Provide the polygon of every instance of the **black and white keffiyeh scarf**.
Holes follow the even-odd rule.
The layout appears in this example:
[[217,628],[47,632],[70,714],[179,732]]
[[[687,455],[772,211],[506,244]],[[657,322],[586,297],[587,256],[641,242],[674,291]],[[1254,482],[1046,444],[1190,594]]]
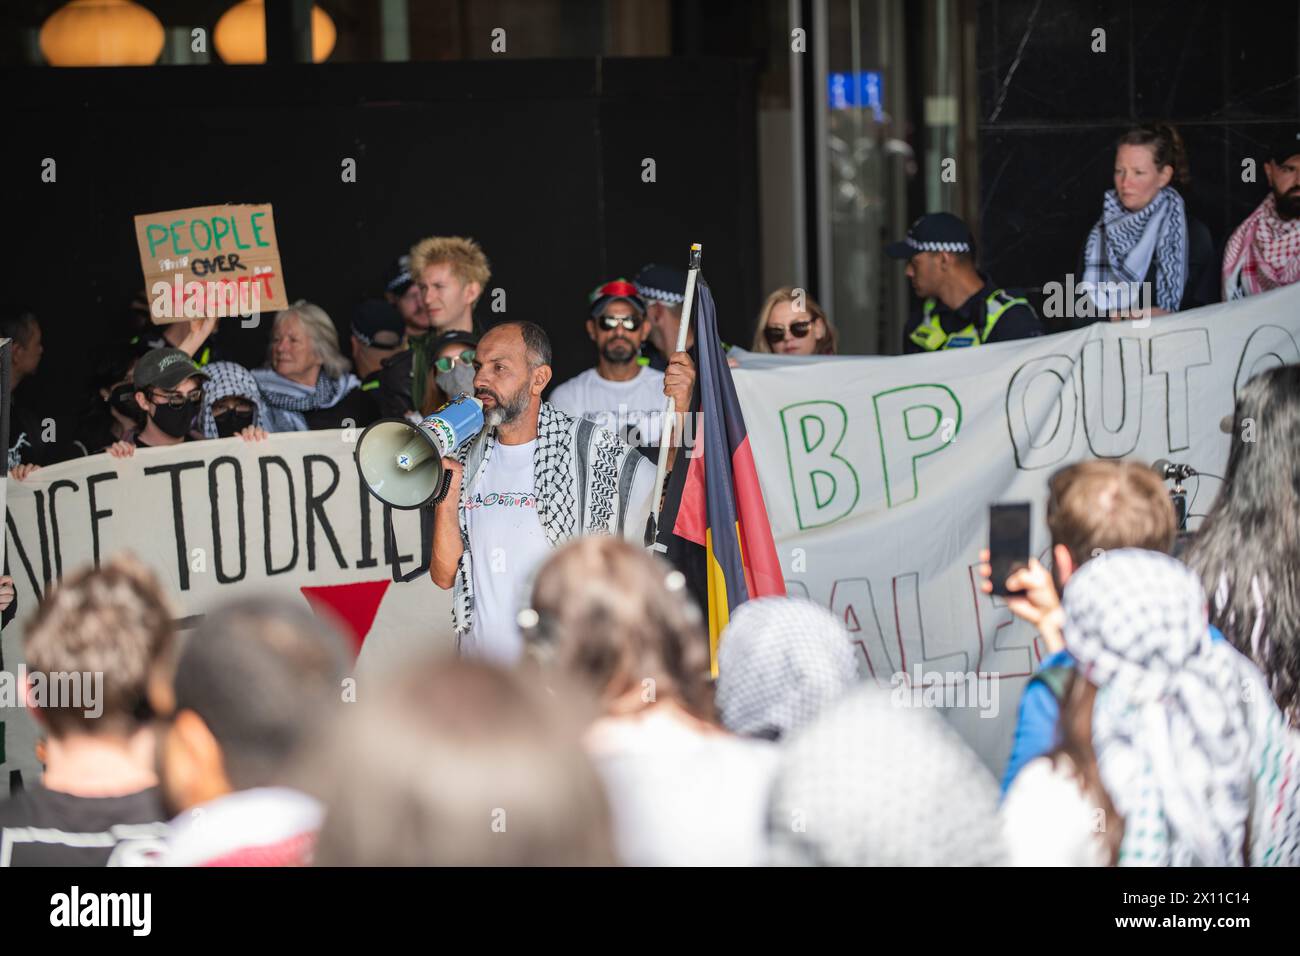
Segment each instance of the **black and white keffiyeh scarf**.
[[[618,534],[640,541],[645,529],[631,526],[647,517],[641,513],[630,514],[632,486],[638,467],[650,467],[647,459],[612,433],[588,419],[573,418],[547,402],[541,402],[538,415],[538,436],[534,459],[534,477],[539,519],[552,549],[580,534]],[[472,628],[474,608],[472,555],[468,532],[466,503],[479,473],[485,467],[496,444],[496,428],[486,428],[456,453],[463,469],[458,517],[463,549],[455,577],[452,606],[453,624],[459,643]]]
[[1090,284],[1092,297],[1100,315],[1142,307],[1135,294],[1147,276],[1153,257],[1156,263],[1155,306],[1170,312],[1178,311],[1188,274],[1189,241],[1184,201],[1176,189],[1165,187],[1141,210],[1131,212],[1124,208],[1113,189],[1105,192],[1102,215],[1090,232],[1086,243],[1083,281]]
[[1065,641],[1085,676],[1099,688],[1092,715],[1092,737],[1102,782],[1126,824],[1118,863],[1123,866],[1256,865],[1296,865],[1300,860],[1300,747],[1281,716],[1258,669],[1226,642],[1210,638],[1205,595],[1195,574],[1170,556],[1135,549],[1119,549],[1090,560],[1071,577],[1063,595]]
[[354,389],[360,386],[360,380],[350,372],[337,376],[330,376],[321,368],[314,387],[309,387],[284,377],[269,367],[251,370],[267,408],[267,424],[262,426],[272,432],[308,430],[304,412],[330,408],[335,405]]
[[859,682],[858,670],[849,635],[840,619],[823,607],[802,598],[762,597],[745,602],[733,613],[719,640],[716,704],[724,726],[733,733],[772,740],[784,739],[810,722],[827,706]]
[[249,370],[234,362],[218,361],[203,367],[209,378],[204,385],[199,421],[201,430],[206,438],[213,439],[219,437],[212,407],[221,399],[233,396],[243,398],[253,403],[256,409],[253,425],[271,430],[267,424],[268,412],[255,378]]

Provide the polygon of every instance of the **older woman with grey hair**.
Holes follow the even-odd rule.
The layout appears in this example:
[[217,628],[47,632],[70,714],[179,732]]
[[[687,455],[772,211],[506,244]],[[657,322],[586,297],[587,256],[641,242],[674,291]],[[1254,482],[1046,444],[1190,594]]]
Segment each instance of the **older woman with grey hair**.
[[365,425],[364,403],[358,402],[360,381],[351,371],[349,362],[340,352],[337,331],[331,318],[322,308],[301,299],[276,315],[273,324],[266,366],[252,371],[268,411],[266,426],[271,431],[296,431]]

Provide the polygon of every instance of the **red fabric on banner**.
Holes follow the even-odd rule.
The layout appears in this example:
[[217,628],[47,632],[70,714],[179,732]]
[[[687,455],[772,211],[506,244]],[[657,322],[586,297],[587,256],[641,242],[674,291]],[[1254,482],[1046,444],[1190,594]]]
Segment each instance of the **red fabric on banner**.
[[371,627],[382,599],[392,581],[388,578],[379,581],[323,586],[303,586],[299,588],[316,614],[321,615],[323,609],[327,609],[326,616],[332,615],[354,644],[354,654],[358,654]]

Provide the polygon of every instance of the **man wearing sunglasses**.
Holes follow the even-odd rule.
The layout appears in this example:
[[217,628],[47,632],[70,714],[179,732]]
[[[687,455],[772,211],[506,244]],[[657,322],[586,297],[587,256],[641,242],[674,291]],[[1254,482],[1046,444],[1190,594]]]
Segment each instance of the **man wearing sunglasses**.
[[132,443],[121,441],[115,443],[106,450],[114,457],[131,457],[137,447],[158,447],[178,444],[194,439],[194,427],[203,397],[203,384],[208,377],[183,350],[173,348],[158,348],[146,353],[136,364],[133,374],[136,404],[147,414],[146,422]]
[[557,387],[549,399],[553,405],[569,414],[590,419],[654,457],[652,448],[659,439],[659,421],[664,405],[664,373],[639,362],[641,348],[650,332],[645,303],[632,283],[620,278],[598,286],[589,296],[590,317],[586,320],[586,329],[597,350],[597,364]]
[[904,353],[936,351],[1034,337],[1043,334],[1042,324],[1026,299],[1009,294],[976,268],[974,239],[964,221],[948,213],[934,213],[922,216],[911,225],[904,240],[889,244],[884,251],[889,257],[907,261],[906,273],[917,296],[923,300],[921,310],[910,319],[904,331]]

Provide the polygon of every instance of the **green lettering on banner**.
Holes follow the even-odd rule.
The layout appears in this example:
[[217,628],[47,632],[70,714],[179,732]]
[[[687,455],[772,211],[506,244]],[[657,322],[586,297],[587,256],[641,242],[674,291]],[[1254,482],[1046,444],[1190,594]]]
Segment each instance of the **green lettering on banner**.
[[237,248],[242,249],[247,249],[252,247],[242,241],[239,235],[237,217],[231,216],[230,221],[231,233]]
[[146,234],[149,245],[149,253],[151,257],[155,255],[157,246],[168,238],[169,233],[167,229],[159,224],[151,224],[146,227]]
[[177,226],[183,226],[186,220],[176,220],[170,224],[169,231],[173,246],[173,253],[177,255],[188,254],[191,250],[187,249],[182,249],[179,244],[179,239],[177,235]]
[[221,248],[221,240],[229,234],[229,222],[223,217],[215,217],[212,221],[213,236],[215,247],[219,251]]
[[[954,393],[947,386],[935,384],[918,384],[887,390],[873,395],[887,505],[891,507],[916,499],[919,493],[916,463],[919,459],[943,450],[954,440],[961,425],[961,406]],[[934,413],[933,423],[927,432],[919,432],[918,413],[923,410]],[[952,422],[951,430],[943,428],[945,421]]]
[[[857,474],[847,460],[837,453],[847,432],[847,412],[839,403],[827,400],[815,400],[793,404],[780,410],[781,419],[797,522],[802,530],[825,526],[849,514],[859,501],[860,487]],[[851,501],[847,489],[852,486]],[[834,430],[833,441],[827,439]]]
[[250,221],[252,226],[254,242],[257,246],[264,247],[268,247],[271,243],[262,239],[261,232],[261,226],[257,219],[265,217],[265,213],[259,212],[250,215]]
[[[207,222],[201,219],[196,219],[190,221],[190,238],[196,249],[201,251],[205,251],[211,246],[212,240],[212,232],[211,228]],[[202,226],[206,233],[206,241],[200,244],[195,235],[195,227]]]

